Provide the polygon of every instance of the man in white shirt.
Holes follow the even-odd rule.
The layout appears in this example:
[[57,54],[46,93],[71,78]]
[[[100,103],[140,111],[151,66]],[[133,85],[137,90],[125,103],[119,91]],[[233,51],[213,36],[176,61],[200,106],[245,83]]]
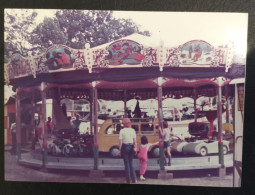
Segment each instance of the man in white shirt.
[[136,133],[134,129],[132,128],[131,127],[131,122],[129,118],[124,118],[122,122],[124,126],[123,130],[122,128],[119,135],[119,150],[120,154],[123,158],[125,167],[126,177],[126,182],[129,183],[137,183],[137,179],[135,171],[133,165],[133,157],[136,152]]

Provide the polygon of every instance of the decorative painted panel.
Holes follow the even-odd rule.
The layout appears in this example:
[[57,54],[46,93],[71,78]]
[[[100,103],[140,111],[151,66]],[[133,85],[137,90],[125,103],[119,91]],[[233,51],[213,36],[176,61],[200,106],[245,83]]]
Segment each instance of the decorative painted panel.
[[196,41],[191,41],[186,43],[182,46],[180,55],[179,59],[181,64],[186,65],[211,65],[211,62],[214,58],[214,48],[208,43],[204,41],[198,40],[194,40]]
[[46,60],[45,64],[48,66],[49,70],[56,70],[61,68],[66,69],[72,68],[75,60],[71,54],[71,52],[69,48],[65,46],[58,45],[54,45],[46,51]]
[[144,59],[144,55],[142,53],[141,55],[142,45],[140,45],[140,44],[130,40],[123,40],[115,42],[113,44],[109,45],[109,47],[107,49],[109,53],[109,54],[106,58],[108,61],[109,59],[109,65],[120,65],[125,64],[132,65],[136,65],[140,64],[143,59]]

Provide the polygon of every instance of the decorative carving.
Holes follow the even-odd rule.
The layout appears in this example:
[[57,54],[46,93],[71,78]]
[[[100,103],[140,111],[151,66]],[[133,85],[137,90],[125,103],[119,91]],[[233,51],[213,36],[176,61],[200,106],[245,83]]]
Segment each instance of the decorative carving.
[[179,48],[169,48],[171,49],[167,49],[167,56],[166,65],[169,66],[174,67],[178,67],[180,64],[180,62],[178,58],[178,54],[179,56],[180,54],[181,53]]
[[143,67],[150,67],[154,65],[156,62],[157,64],[157,50],[152,48],[153,47],[147,47],[149,48],[144,48],[141,50],[141,54],[144,55],[144,58],[141,63],[142,63]]
[[110,55],[109,54],[109,52],[107,50],[103,49],[99,49],[94,51],[93,50],[95,66],[101,68],[108,68],[109,62],[110,61],[106,59],[106,56]]
[[85,63],[84,52],[80,50],[72,50],[71,57],[75,59],[75,60],[73,65],[75,69],[86,69],[87,67]]

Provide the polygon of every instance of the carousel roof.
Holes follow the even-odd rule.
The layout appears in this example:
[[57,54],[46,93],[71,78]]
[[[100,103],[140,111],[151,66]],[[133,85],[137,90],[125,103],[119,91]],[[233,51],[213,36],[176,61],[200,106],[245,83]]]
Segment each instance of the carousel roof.
[[[6,83],[18,87],[25,87],[38,86],[42,82],[64,85],[84,83],[89,83],[93,81],[106,81],[97,86],[100,87],[115,87],[119,87],[119,85],[111,82],[127,82],[120,85],[125,88],[130,88],[135,87],[142,88],[155,86],[153,85],[144,84],[147,80],[159,77],[164,77],[173,79],[196,79],[220,77],[233,78],[244,78],[245,66],[243,65],[232,64],[233,53],[232,48],[217,48],[202,40],[193,40],[175,47],[168,47],[148,37],[138,34],[134,34],[100,46],[90,48],[87,43],[84,49],[76,49],[70,48],[64,45],[54,45],[49,48],[45,52],[38,56],[34,56],[24,57],[18,54],[14,54],[11,58],[11,62],[5,65],[5,77]],[[177,87],[183,84],[190,86],[188,82],[184,83],[176,80],[175,85]],[[127,83],[131,81],[137,81],[140,85],[132,83]],[[170,84],[165,84],[166,87]]]

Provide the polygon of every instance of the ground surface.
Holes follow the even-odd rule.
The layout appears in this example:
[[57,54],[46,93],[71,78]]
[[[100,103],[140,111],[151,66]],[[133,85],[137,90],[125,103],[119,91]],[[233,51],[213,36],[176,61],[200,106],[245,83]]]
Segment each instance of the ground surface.
[[[21,181],[44,182],[53,182],[76,183],[123,183],[125,179],[124,171],[108,171],[104,172],[106,177],[96,178],[89,178],[89,171],[73,171],[67,170],[63,171],[57,170],[52,170],[48,172],[44,172],[41,170],[23,166],[17,164],[17,160],[15,155],[11,155],[10,150],[5,150],[5,181]],[[147,172],[145,176],[147,178],[146,181],[138,181],[138,184],[165,185],[174,185],[197,186],[209,186],[228,187],[232,187],[233,183],[233,179],[232,168],[227,169],[227,174],[225,177],[221,178],[218,177],[218,170],[213,169],[209,170],[178,171],[174,172],[174,178],[165,180],[156,178],[158,173],[155,171]]]

